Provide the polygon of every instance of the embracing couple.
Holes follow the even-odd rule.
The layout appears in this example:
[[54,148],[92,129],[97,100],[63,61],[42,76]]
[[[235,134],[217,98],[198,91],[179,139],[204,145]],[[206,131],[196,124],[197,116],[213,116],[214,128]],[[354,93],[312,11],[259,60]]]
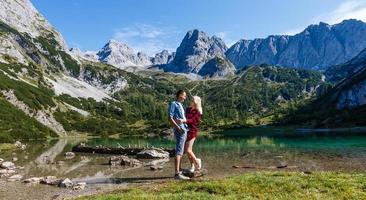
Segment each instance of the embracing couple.
[[193,96],[189,107],[185,110],[182,104],[186,98],[186,92],[183,90],[179,90],[176,94],[176,100],[170,103],[169,108],[169,120],[173,127],[174,135],[176,140],[175,157],[175,179],[181,179],[186,180],[190,178],[183,175],[181,168],[181,163],[182,157],[184,152],[186,152],[190,161],[191,165],[189,170],[192,174],[195,170],[200,170],[202,166],[201,159],[197,158],[193,152],[193,145],[196,138],[198,130],[197,125],[200,120],[202,112],[201,98],[197,96]]

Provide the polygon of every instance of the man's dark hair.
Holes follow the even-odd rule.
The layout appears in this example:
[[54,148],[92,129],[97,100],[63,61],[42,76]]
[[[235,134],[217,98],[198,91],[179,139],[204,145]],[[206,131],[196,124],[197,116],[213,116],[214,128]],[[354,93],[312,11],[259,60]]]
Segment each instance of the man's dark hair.
[[185,92],[184,90],[178,90],[176,93],[176,98],[180,98],[178,97]]

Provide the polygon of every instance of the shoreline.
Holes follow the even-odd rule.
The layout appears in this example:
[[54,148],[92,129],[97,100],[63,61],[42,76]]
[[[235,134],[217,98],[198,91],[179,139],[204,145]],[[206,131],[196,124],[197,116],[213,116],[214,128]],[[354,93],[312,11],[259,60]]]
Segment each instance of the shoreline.
[[[246,127],[235,127],[222,129],[218,129],[204,130],[200,132],[200,136],[205,136],[218,135],[217,133],[224,132],[222,131],[237,130],[243,129],[248,130],[263,129],[272,128],[287,129],[295,132],[304,133],[316,133],[339,132],[343,132],[362,133],[366,133],[366,126],[347,127],[329,128],[312,128],[300,126],[278,126],[264,125],[266,126]],[[144,136],[145,137],[150,137],[169,136],[169,134],[135,134],[125,135],[119,136],[119,134],[115,134],[107,136],[103,136],[83,134],[73,134],[69,135],[60,137],[37,138],[29,139],[15,139],[21,141],[45,141],[65,139],[83,139],[106,138],[115,138],[138,137]],[[0,142],[0,144],[13,144],[8,142]]]

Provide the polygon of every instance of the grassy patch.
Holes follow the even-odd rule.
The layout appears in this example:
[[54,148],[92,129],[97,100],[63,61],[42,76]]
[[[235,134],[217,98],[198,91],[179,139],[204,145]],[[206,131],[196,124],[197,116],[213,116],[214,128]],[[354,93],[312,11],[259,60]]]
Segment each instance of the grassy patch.
[[14,144],[10,143],[0,143],[0,152],[4,150],[9,150],[17,148],[16,147]]
[[172,182],[150,186],[146,186],[138,188],[129,189],[112,193],[80,198],[81,199],[96,199],[100,200],[113,199],[207,199],[299,199],[366,199],[366,174],[354,174],[331,172],[319,172],[309,175],[302,175],[297,172],[259,172],[255,173],[249,173],[231,178],[217,180],[198,182]]
[[14,106],[5,100],[1,96],[0,99],[0,142],[13,142],[17,139],[29,139],[53,137],[57,137],[56,133],[52,131],[52,130],[41,124],[33,118],[29,117],[25,113]]

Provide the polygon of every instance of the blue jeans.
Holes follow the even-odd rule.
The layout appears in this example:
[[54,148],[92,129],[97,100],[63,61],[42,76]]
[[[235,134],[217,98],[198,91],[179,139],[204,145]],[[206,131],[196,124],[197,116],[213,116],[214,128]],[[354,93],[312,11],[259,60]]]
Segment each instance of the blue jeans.
[[175,151],[176,155],[183,155],[185,146],[185,144],[187,136],[187,129],[185,125],[184,124],[180,124],[182,125],[178,125],[183,129],[183,131],[182,133],[175,129],[175,128],[173,129],[176,141],[176,146]]

